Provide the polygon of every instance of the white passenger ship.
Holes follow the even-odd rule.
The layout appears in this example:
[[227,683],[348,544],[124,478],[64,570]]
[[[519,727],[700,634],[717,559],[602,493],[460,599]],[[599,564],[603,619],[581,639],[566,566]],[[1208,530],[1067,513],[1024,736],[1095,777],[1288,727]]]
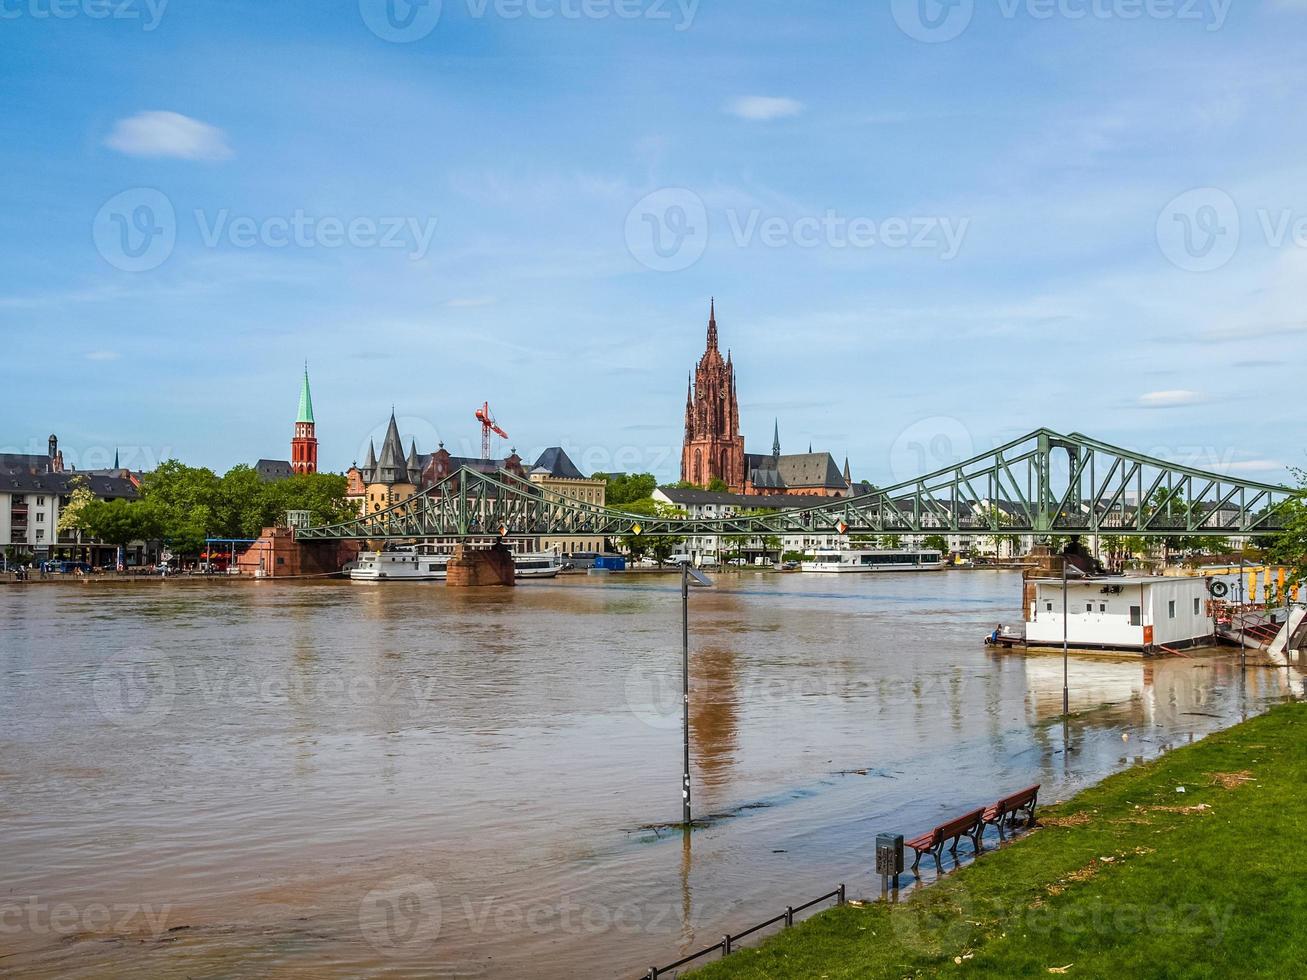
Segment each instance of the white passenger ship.
[[801,569],[805,572],[842,573],[937,571],[943,570],[947,565],[940,551],[903,549],[899,550],[861,550],[817,549],[810,560],[802,562]]
[[445,579],[449,555],[437,553],[429,547],[407,547],[388,551],[360,553],[353,568],[348,572],[352,581],[428,581]]
[[[432,581],[445,579],[450,555],[439,553],[429,546],[399,548],[388,551],[361,553],[349,573],[352,581]],[[553,553],[524,553],[514,555],[516,577],[520,579],[553,578],[563,569],[561,559]]]

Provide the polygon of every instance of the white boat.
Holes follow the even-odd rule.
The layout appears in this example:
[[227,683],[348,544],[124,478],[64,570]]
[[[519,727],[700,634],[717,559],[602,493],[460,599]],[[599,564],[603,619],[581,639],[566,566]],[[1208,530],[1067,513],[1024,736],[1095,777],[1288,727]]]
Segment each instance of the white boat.
[[516,575],[518,579],[555,578],[562,570],[562,560],[557,554],[547,552],[518,554],[514,556]]
[[[402,548],[386,551],[361,553],[348,574],[352,581],[423,581],[446,580],[450,555],[436,552],[428,546]],[[525,553],[514,555],[516,577],[521,579],[554,578],[562,569],[562,560],[554,553]]]
[[812,559],[801,563],[801,570],[805,572],[838,573],[894,572],[938,571],[947,567],[942,555],[939,551],[906,549],[890,550],[860,550],[818,549],[812,553]]
[[352,581],[422,581],[443,580],[446,576],[446,567],[450,556],[436,553],[429,548],[408,547],[387,551],[360,553],[353,568],[348,572]]

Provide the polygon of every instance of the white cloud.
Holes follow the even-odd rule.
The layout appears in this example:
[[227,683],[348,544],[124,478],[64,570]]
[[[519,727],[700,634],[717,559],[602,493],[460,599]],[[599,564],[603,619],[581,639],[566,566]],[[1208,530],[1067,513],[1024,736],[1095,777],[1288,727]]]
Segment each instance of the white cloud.
[[1283,462],[1271,459],[1256,459],[1244,461],[1232,462],[1219,464],[1218,469],[1230,473],[1279,471],[1287,468]]
[[92,361],[99,361],[101,362],[118,360],[121,356],[118,352],[101,350],[99,351],[92,351],[85,354],[86,359]]
[[1192,390],[1178,389],[1146,393],[1140,396],[1139,403],[1142,407],[1157,408],[1176,407],[1201,403],[1204,399],[1200,393]]
[[727,112],[740,118],[753,121],[765,121],[798,115],[804,110],[804,104],[795,99],[783,97],[747,96],[734,99],[726,108]]
[[104,144],[126,155],[144,157],[165,157],[193,160],[218,160],[230,157],[232,152],[226,141],[226,134],[219,128],[175,112],[165,111],[146,111],[118,121]]

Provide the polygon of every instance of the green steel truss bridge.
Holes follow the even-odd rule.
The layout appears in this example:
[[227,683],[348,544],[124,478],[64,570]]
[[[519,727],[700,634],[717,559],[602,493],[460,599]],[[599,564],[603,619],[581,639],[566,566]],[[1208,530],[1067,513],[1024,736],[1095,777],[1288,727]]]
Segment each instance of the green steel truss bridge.
[[821,500],[812,507],[703,519],[635,515],[570,499],[504,472],[491,476],[465,468],[401,504],[337,525],[297,529],[299,541],[454,539],[494,539],[513,536],[774,536],[810,534],[946,534],[1123,535],[1157,537],[1202,536],[1218,537],[1269,534],[1284,528],[1280,506],[1297,492],[1291,488],[1237,479],[1152,458],[1076,434],[1064,435],[1043,428],[994,450],[907,482],[857,497]]

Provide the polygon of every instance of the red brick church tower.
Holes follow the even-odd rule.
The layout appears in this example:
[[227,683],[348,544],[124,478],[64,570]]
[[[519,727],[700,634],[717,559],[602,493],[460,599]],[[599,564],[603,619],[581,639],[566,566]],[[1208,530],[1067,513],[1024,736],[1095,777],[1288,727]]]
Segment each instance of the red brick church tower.
[[296,423],[291,448],[291,467],[296,474],[316,473],[318,464],[318,443],[315,432],[315,423],[307,368],[306,364]]
[[744,492],[746,479],[744,440],[739,431],[739,414],[734,371],[729,352],[724,360],[719,350],[714,300],[710,307],[706,351],[698,363],[687,396],[681,475],[683,481],[705,486],[715,479],[723,480],[735,494]]

